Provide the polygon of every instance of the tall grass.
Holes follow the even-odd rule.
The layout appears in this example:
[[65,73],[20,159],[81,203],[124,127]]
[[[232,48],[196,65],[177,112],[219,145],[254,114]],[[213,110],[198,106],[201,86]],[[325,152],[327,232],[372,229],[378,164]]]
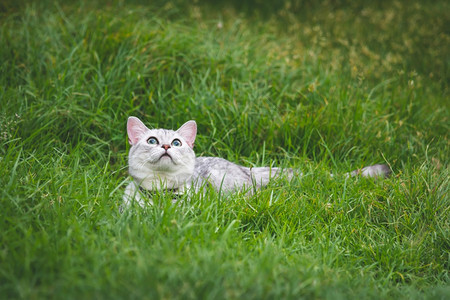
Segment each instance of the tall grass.
[[[252,0],[250,6],[239,2],[201,3],[124,1],[96,2],[5,2],[0,7],[0,104],[0,294],[2,298],[258,298],[448,298],[449,290],[448,101],[449,63],[448,4],[444,1],[429,3],[400,1],[366,5],[336,1],[281,1],[279,7]],[[152,127],[175,128],[191,118],[197,120],[199,131],[195,148],[197,155],[216,155],[247,166],[278,165],[300,168],[305,175],[290,182],[279,180],[252,197],[236,194],[226,198],[211,191],[174,206],[163,194],[154,200],[156,205],[147,208],[133,207],[122,215],[118,211],[127,174],[127,141],[124,123],[131,114],[139,117]],[[378,162],[390,164],[395,174],[387,180],[329,178],[327,172],[343,173],[362,166]]]

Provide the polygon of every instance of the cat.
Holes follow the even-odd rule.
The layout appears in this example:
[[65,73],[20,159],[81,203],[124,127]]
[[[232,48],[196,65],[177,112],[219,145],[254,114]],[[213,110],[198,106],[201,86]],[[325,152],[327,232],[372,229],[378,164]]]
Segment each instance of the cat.
[[[270,180],[283,176],[288,179],[301,174],[292,169],[288,169],[265,167],[258,167],[250,168],[241,166],[219,157],[196,157],[193,149],[197,131],[196,121],[188,121],[175,131],[166,129],[148,129],[142,121],[135,117],[129,117],[127,124],[128,141],[131,146],[128,157],[129,173],[133,179],[126,188],[123,199],[126,206],[135,200],[143,207],[146,203],[152,203],[151,196],[155,191],[172,193],[174,196],[181,195],[192,189],[196,192],[205,185],[209,185],[218,191],[224,193],[247,189],[251,191],[262,187],[268,184]],[[348,173],[347,176],[353,176],[360,175],[366,177],[387,177],[391,171],[387,165],[374,165]]]

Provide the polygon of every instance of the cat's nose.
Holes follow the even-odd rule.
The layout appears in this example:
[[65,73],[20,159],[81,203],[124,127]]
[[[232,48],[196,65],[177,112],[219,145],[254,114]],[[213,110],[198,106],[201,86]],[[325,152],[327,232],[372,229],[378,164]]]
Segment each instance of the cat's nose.
[[170,145],[168,144],[163,144],[162,147],[163,148],[167,151],[167,149],[171,148],[170,147]]

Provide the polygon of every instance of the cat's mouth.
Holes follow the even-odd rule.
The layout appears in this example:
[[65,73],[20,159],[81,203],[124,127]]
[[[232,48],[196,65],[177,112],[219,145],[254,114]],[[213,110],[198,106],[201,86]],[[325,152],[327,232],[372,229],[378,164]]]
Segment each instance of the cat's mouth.
[[172,161],[172,157],[166,152],[167,153],[162,154],[159,159],[160,160],[164,158],[165,157],[167,157],[171,159]]
[[164,165],[168,164],[172,164],[176,165],[176,163],[173,159],[172,155],[171,155],[166,151],[161,155],[160,156],[158,160],[158,163],[160,163]]

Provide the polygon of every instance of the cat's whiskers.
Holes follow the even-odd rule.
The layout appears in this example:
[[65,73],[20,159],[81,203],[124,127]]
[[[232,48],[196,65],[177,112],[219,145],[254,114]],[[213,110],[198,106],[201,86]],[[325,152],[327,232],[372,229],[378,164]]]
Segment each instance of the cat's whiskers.
[[143,160],[140,165],[137,166],[137,170],[139,170],[139,171],[143,169],[146,164],[152,161],[152,159],[145,159],[147,160]]
[[144,161],[141,165],[140,169],[143,169],[148,163],[152,164],[152,160],[148,159],[149,160]]

